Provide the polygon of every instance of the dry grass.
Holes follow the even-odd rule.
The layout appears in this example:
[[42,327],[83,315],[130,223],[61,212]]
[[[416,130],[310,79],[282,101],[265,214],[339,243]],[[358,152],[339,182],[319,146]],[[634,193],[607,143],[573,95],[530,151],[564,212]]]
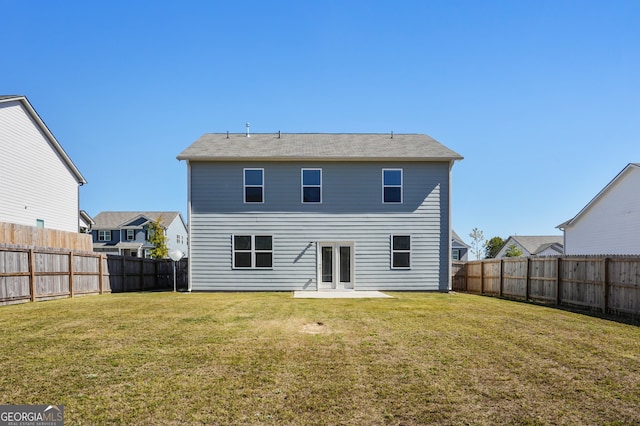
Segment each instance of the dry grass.
[[0,307],[0,353],[0,404],[65,404],[66,424],[398,424],[640,424],[640,327],[543,307],[489,298],[458,294],[394,293],[395,299],[292,299],[290,293],[196,294],[153,293],[95,296],[13,306]]

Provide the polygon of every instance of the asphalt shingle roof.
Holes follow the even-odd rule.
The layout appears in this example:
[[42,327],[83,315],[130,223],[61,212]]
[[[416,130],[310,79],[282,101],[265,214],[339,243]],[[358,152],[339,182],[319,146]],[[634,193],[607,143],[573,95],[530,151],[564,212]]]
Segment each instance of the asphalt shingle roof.
[[437,161],[460,160],[464,158],[427,135],[421,134],[385,134],[310,133],[252,134],[248,137],[244,134],[206,133],[176,157],[180,160],[207,161],[227,161],[257,159],[280,161],[299,160],[350,161],[354,160],[365,161],[388,160],[407,161]]
[[159,217],[161,217],[161,224],[165,226],[169,226],[180,213],[178,212],[136,212],[132,211],[128,212],[118,211],[105,211],[107,212],[102,212],[93,218],[95,224],[92,229],[116,229],[120,226],[140,216],[144,216],[154,221]]
[[564,237],[561,235],[557,236],[511,236],[510,238],[516,241],[531,254],[534,254],[538,252],[547,247],[551,244],[564,244]]

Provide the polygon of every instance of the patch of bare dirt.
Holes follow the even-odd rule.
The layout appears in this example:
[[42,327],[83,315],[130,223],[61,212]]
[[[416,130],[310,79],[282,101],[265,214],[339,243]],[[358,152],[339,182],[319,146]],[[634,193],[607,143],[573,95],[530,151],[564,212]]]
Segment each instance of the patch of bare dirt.
[[312,323],[308,323],[303,325],[300,331],[303,333],[310,334],[326,334],[331,332],[330,330],[324,323],[320,322],[314,322]]

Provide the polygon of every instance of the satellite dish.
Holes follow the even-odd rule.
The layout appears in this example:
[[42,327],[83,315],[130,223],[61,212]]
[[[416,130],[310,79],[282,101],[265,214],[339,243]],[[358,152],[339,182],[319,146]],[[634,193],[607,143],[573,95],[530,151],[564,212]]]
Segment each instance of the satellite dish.
[[169,252],[169,257],[174,261],[178,261],[185,255],[178,249],[174,249],[170,251]]

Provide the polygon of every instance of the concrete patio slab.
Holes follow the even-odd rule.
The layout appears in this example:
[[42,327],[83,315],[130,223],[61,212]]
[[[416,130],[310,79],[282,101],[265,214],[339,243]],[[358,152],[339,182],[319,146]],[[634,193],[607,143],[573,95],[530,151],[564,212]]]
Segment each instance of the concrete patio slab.
[[333,291],[329,290],[319,291],[294,291],[293,298],[311,298],[320,299],[343,298],[392,298],[394,297],[378,291],[365,291],[343,290],[337,290]]

